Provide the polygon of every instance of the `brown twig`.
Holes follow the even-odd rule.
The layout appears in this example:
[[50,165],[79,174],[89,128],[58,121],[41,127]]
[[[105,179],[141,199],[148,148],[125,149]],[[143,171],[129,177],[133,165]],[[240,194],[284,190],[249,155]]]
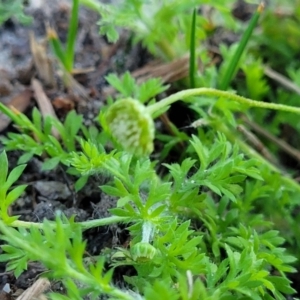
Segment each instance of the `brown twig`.
[[46,291],[50,288],[50,282],[48,279],[44,278],[39,278],[35,283],[21,294],[17,299],[18,300],[26,300],[39,299],[40,296]]
[[300,94],[300,87],[292,82],[290,79],[277,72],[272,69],[268,67],[264,67],[264,73],[270,78],[278,82],[279,83],[288,90],[289,90],[298,94],[299,96]]
[[281,149],[287,153],[299,162],[300,162],[300,151],[299,151],[291,146],[283,140],[276,137],[255,123],[250,121],[246,116],[242,116],[243,121],[249,126],[256,132],[260,135],[264,137],[275,144]]
[[275,157],[256,136],[245,127],[242,125],[238,125],[237,128],[237,130],[243,134],[246,137],[247,141],[248,142],[253,146],[258,153],[259,153],[269,161],[273,164],[279,167],[280,165],[278,161]]

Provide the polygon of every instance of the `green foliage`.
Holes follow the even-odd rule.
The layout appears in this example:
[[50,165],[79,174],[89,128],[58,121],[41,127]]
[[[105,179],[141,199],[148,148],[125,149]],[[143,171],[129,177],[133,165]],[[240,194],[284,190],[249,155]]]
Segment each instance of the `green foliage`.
[[[193,9],[207,3],[207,1],[199,0],[188,1],[176,0],[165,2],[154,0],[149,1],[137,0],[120,1],[110,5],[99,4],[94,0],[80,0],[81,3],[97,11],[101,16],[99,23],[101,34],[106,34],[110,41],[115,41],[119,38],[118,27],[126,28],[134,32],[134,37],[135,41],[141,41],[148,50],[157,56],[170,60],[183,54],[189,50],[190,42],[190,36],[187,34],[190,30],[190,20]],[[226,7],[222,1],[215,1],[209,4],[216,9],[214,16],[217,20],[221,20],[229,26],[234,24],[228,5],[232,5],[233,1],[226,1]],[[197,24],[196,35],[197,39],[202,40],[208,36],[209,32],[205,27],[209,28],[209,21],[200,15],[197,19]]]
[[136,81],[128,71],[123,76],[119,78],[116,74],[110,74],[107,76],[105,78],[109,84],[113,87],[124,97],[131,97],[138,100],[139,102],[144,103],[153,99],[157,95],[165,91],[169,86],[163,85],[162,81],[158,78],[152,78],[138,85]]
[[[203,88],[182,90],[156,102],[156,97],[167,90],[161,79],[153,78],[139,85],[128,72],[120,78],[110,73],[105,79],[119,93],[116,100],[110,99],[98,116],[103,131],[82,126],[82,117],[73,112],[69,113],[64,123],[47,116],[43,121],[40,113],[34,108],[31,119],[0,104],[0,110],[10,117],[21,133],[10,133],[1,138],[6,150],[20,150],[24,152],[18,163],[25,163],[34,155],[48,155],[43,167],[50,170],[59,164],[67,165],[69,173],[82,176],[74,185],[78,191],[86,182],[89,175],[100,174],[106,177],[106,182],[100,187],[102,192],[117,199],[117,206],[110,210],[112,217],[79,222],[59,216],[53,221],[38,223],[24,222],[8,214],[9,209],[25,189],[24,185],[12,188],[25,168],[23,164],[9,170],[5,152],[0,153],[0,228],[2,244],[1,262],[7,262],[7,269],[17,277],[25,270],[30,261],[39,261],[49,270],[48,277],[62,281],[66,289],[65,295],[50,293],[51,299],[81,299],[86,296],[96,299],[103,295],[113,299],[186,299],[223,300],[233,299],[282,300],[295,293],[288,275],[298,268],[300,242],[298,207],[300,186],[252,149],[235,128],[241,121],[238,114],[244,113],[274,133],[279,133],[280,124],[287,123],[299,132],[298,115],[298,96],[270,86],[264,75],[263,58],[254,51],[256,46],[272,44],[277,39],[270,26],[263,24],[263,35],[270,34],[262,44],[256,36],[245,53],[245,39],[230,46],[220,45],[220,51],[223,61],[219,66],[215,65],[208,50],[197,46],[197,40],[203,40],[219,25],[238,30],[245,28],[253,29],[253,24],[233,22],[230,12],[233,1],[219,0],[210,5],[214,8],[210,16],[195,15],[191,26],[192,11],[208,1],[146,1],[135,0],[121,1],[113,5],[101,4],[93,0],[81,0],[82,4],[91,7],[101,13],[100,30],[114,40],[118,37],[118,26],[133,30],[135,41],[141,41],[152,53],[165,59],[171,59],[183,54],[194,44],[195,56],[190,63],[195,65],[197,56],[204,63],[203,72],[194,77],[195,85]],[[129,232],[129,248],[119,246],[95,257],[88,257],[85,252],[86,243],[83,239],[83,230],[119,222],[125,223]],[[180,100],[186,101],[193,111],[196,121],[192,123],[193,134],[177,128],[172,124],[168,124],[173,135],[161,132],[154,119],[169,109],[171,104]],[[117,266],[131,265],[136,271],[136,276],[125,276],[127,285],[120,290],[113,282],[113,271]],[[69,62],[73,60],[72,53],[76,34],[78,2],[74,3],[66,52],[71,53]],[[294,82],[299,84],[299,64],[290,62],[283,68]],[[284,54],[283,60],[287,62],[290,53],[288,40],[284,45],[272,45]],[[252,99],[244,98],[233,93],[211,89],[218,86],[235,89]],[[285,24],[292,36],[297,36],[295,20],[287,19]],[[270,117],[267,111],[249,110],[249,106],[279,110]],[[59,51],[65,59],[63,47],[58,43]],[[176,156],[171,152],[172,148],[181,152]],[[149,157],[155,146],[160,150]],[[264,20],[277,20],[267,14]],[[263,124],[266,118],[273,119],[269,124]],[[60,138],[52,137],[55,129]],[[245,76],[246,84],[240,81],[241,76]],[[295,19],[299,18],[300,11],[296,10]],[[255,100],[267,99],[272,101],[264,102]],[[298,49],[295,43],[292,53]]]
[[1,25],[11,17],[15,17],[20,23],[25,24],[29,24],[32,20],[32,18],[26,15],[23,10],[24,8],[24,0],[1,0],[0,3],[0,25]]
[[[5,136],[0,137],[0,139],[4,146],[6,151],[19,150],[25,152],[18,158],[18,164],[23,164],[27,162],[34,156],[41,156],[46,154],[47,158],[42,165],[43,170],[51,170],[57,167],[60,163],[69,167],[70,152],[75,151],[79,144],[79,133],[82,132],[86,138],[92,138],[101,139],[97,133],[92,134],[90,130],[85,127],[82,123],[83,117],[74,111],[69,112],[63,123],[57,119],[47,115],[43,120],[40,112],[34,107],[31,120],[25,115],[18,112],[16,113],[4,105],[0,103],[0,110],[12,119],[18,127],[20,133],[16,133],[10,132]],[[82,176],[76,181],[75,186],[76,191],[80,190],[87,182],[88,176]],[[80,172],[68,167],[67,172],[73,175],[78,176]],[[53,133],[57,136],[56,138]]]
[[[1,142],[5,145],[5,149],[8,151],[17,149],[26,152],[19,159],[18,163],[25,163],[31,159],[33,155],[41,155],[45,152],[50,158],[44,165],[44,169],[53,169],[59,162],[66,163],[69,156],[69,152],[74,151],[76,147],[77,134],[82,127],[82,116],[77,115],[75,111],[70,111],[63,124],[57,119],[47,115],[43,120],[40,112],[35,108],[32,113],[32,122],[28,117],[21,113],[15,113],[4,105],[0,103],[0,110],[12,119],[18,127],[21,133],[8,133],[7,137],[1,137]],[[54,131],[57,134],[61,140],[61,142],[52,135]]]
[[250,98],[259,100],[263,98],[269,91],[269,88],[266,81],[264,77],[264,71],[262,67],[262,63],[260,61],[256,61],[248,64],[245,64],[242,68],[244,73],[246,77],[246,84],[248,93]]
[[[142,294],[148,297],[162,290],[166,294],[166,287],[173,282],[191,272],[192,276],[202,274],[206,280],[205,284],[193,279],[191,284],[198,287],[196,295],[203,294],[208,299],[238,299],[243,296],[260,299],[267,293],[279,299],[283,299],[283,293],[288,294],[293,292],[286,278],[273,276],[270,272],[271,266],[282,273],[295,271],[289,264],[295,261],[293,257],[285,254],[285,249],[278,247],[285,241],[274,231],[264,231],[259,234],[254,230],[238,225],[244,212],[238,209],[226,209],[225,199],[230,199],[233,206],[237,203],[236,197],[244,191],[238,185],[246,179],[245,170],[249,169],[249,176],[255,179],[261,179],[253,161],[243,166],[243,158],[230,145],[221,135],[213,147],[205,148],[196,136],[191,143],[195,151],[197,160],[186,159],[181,166],[177,164],[167,166],[174,181],[160,181],[149,159],[136,159],[125,153],[102,153],[90,142],[81,142],[85,156],[73,153],[72,165],[85,173],[88,168],[98,172],[107,172],[114,176],[113,182],[101,188],[104,192],[119,198],[118,207],[111,211],[115,215],[128,218],[132,225],[128,228],[132,236],[131,250],[120,249],[113,255],[114,265],[132,264],[136,269],[138,275],[125,279]],[[81,240],[82,232],[81,226],[73,222],[58,218],[55,224],[48,221],[43,222],[42,233],[38,228],[14,230],[1,223],[2,239],[9,241],[9,245],[2,248],[6,253],[0,256],[1,261],[10,261],[8,268],[18,275],[26,268],[28,261],[41,261],[51,272],[51,277],[63,280],[68,290],[68,295],[79,299],[88,292],[95,296],[105,293],[112,296],[119,295],[120,299],[134,299],[110,285],[111,274],[98,278],[103,269],[103,262],[100,258],[98,265],[86,265],[83,258],[85,245]],[[186,297],[191,292],[183,286],[175,286],[168,292],[177,297]],[[201,231],[194,231],[192,222],[183,220],[189,216],[198,217],[203,223]],[[222,198],[222,209],[211,198],[211,193]],[[89,288],[78,289],[74,283],[79,280],[83,285],[89,283]],[[90,167],[79,167],[98,158]],[[225,258],[220,255],[222,247],[226,252]],[[201,184],[210,188],[212,192],[201,188]],[[230,212],[234,213],[235,218],[229,218]],[[224,212],[227,219],[220,218]],[[53,299],[61,299],[56,294]],[[203,178],[202,172],[208,175]],[[90,158],[82,161],[82,157]],[[212,184],[205,184],[205,180]]]
[[18,179],[21,175],[24,169],[25,169],[25,165],[20,165],[16,167],[8,174],[8,162],[7,157],[5,152],[0,153],[0,171],[1,169],[0,178],[0,218],[6,222],[10,223],[17,219],[17,217],[12,217],[8,215],[8,210],[11,204],[19,198],[24,191],[27,185],[20,185],[16,187],[9,191],[11,187]]
[[70,74],[73,70],[75,51],[75,44],[76,40],[78,23],[79,5],[79,0],[72,0],[73,5],[72,6],[71,14],[69,22],[68,34],[65,49],[63,46],[56,33],[54,29],[48,29],[48,39],[51,45],[53,51],[56,56],[62,64],[66,71],[68,71]]
[[[145,286],[145,282],[153,282],[154,287],[158,276],[169,282],[176,277],[178,271],[181,275],[190,270],[193,274],[209,274],[213,269],[216,273],[216,264],[220,259],[220,248],[224,248],[228,255],[228,260],[224,260],[220,271],[221,277],[215,281],[216,286],[213,294],[208,297],[214,297],[218,295],[235,297],[245,295],[260,299],[252,289],[257,288],[263,294],[268,290],[275,293],[282,300],[282,296],[274,287],[272,280],[266,279],[270,275],[269,270],[271,266],[282,272],[291,272],[295,270],[287,265],[295,259],[284,253],[284,249],[276,248],[283,243],[283,239],[278,237],[278,232],[267,231],[258,235],[256,231],[241,227],[239,231],[235,231],[234,226],[238,225],[243,216],[243,210],[235,208],[225,209],[230,198],[236,206],[236,196],[243,192],[240,188],[236,194],[225,192],[222,198],[222,210],[213,200],[209,200],[211,194],[205,191],[199,195],[199,188],[201,181],[195,182],[204,169],[207,176],[206,180],[214,182],[215,174],[222,174],[211,162],[218,161],[221,169],[225,169],[228,179],[231,184],[239,184],[246,179],[245,175],[230,175],[230,171],[242,174],[247,174],[247,169],[252,178],[262,180],[255,166],[255,162],[248,161],[243,166],[243,158],[236,153],[232,154],[237,159],[232,161],[230,145],[221,135],[214,147],[200,151],[203,147],[195,136],[192,145],[196,148],[200,162],[206,162],[198,171],[190,169],[197,165],[195,161],[187,159],[181,165],[167,165],[174,179],[172,191],[169,184],[157,181],[148,161],[144,160],[142,166],[138,160],[135,168],[129,166],[134,163],[131,156],[124,156],[121,160],[121,165],[114,164],[114,168],[105,168],[111,171],[114,176],[114,187],[103,185],[102,190],[106,193],[119,197],[118,208],[111,210],[114,215],[129,217],[131,221],[136,220],[136,224],[129,227],[134,245],[130,254],[127,250],[120,250],[113,256],[116,260],[114,265],[131,264],[137,269],[138,276],[127,278],[128,282],[134,285],[142,292]],[[171,215],[191,215],[190,210],[194,216],[198,215],[207,229],[207,235],[202,228],[200,236],[193,236],[189,221],[178,225],[178,220],[174,221]],[[146,220],[151,222],[153,229],[148,242],[153,242],[141,250],[140,241],[144,237],[143,225]],[[206,244],[212,245],[211,251],[215,256],[215,262],[210,265],[212,269],[206,269],[210,258],[201,249],[207,249]],[[265,226],[265,222],[257,220],[255,226]],[[224,273],[227,268],[234,269],[224,278]],[[287,281],[285,281],[286,291],[292,292]],[[213,187],[211,191],[217,195],[223,194],[216,191]],[[226,163],[231,163],[230,168],[226,167]],[[267,192],[262,189],[262,197]],[[224,212],[226,219],[220,218]],[[137,257],[144,257],[140,261]],[[220,278],[224,281],[221,285]],[[123,175],[130,173],[128,177]],[[153,246],[157,251],[153,252]]]
[[[100,256],[96,263],[84,263],[83,258],[86,243],[82,241],[82,232],[79,226],[74,223],[74,220],[67,221],[65,218],[63,221],[58,216],[54,224],[46,220],[43,224],[43,234],[39,229],[33,228],[28,231],[24,229],[18,230],[6,227],[4,223],[0,220],[0,229],[3,234],[1,238],[9,243],[10,247],[4,246],[3,250],[7,252],[7,254],[0,255],[0,261],[11,260],[10,268],[17,266],[15,270],[15,275],[19,275],[21,266],[26,268],[25,259],[28,258],[32,261],[39,261],[43,263],[45,267],[51,270],[51,276],[56,279],[60,279],[65,283],[68,290],[68,296],[75,296],[75,299],[80,299],[88,294],[94,298],[100,295],[107,294],[119,299],[133,299],[130,295],[116,288],[110,284],[112,272],[103,273],[104,261]],[[75,283],[77,279],[84,285],[80,289]],[[62,296],[56,295],[52,299],[64,299]]]

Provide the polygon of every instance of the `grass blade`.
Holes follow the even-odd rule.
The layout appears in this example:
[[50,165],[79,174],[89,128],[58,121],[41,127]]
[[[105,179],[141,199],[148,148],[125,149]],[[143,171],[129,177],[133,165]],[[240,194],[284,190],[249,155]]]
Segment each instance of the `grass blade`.
[[227,89],[238,66],[239,61],[243,53],[250,38],[255,27],[262,12],[264,8],[264,6],[262,2],[258,7],[256,11],[253,15],[248,26],[241,39],[237,49],[226,71],[223,79],[219,88],[223,90]]
[[190,87],[193,88],[195,88],[195,84],[196,66],[196,42],[196,9],[193,10],[193,11],[191,27],[190,44],[190,50],[189,69]]
[[52,28],[47,28],[47,37],[52,48],[54,52],[54,53],[61,63],[66,67],[66,59],[65,55],[64,50],[60,41],[55,30]]
[[67,71],[72,72],[74,60],[74,51],[77,33],[78,25],[79,2],[79,0],[73,0],[73,4],[71,14],[71,18],[70,18],[68,34],[66,47],[65,62],[65,66],[67,70]]
[[[2,151],[0,155],[0,171],[1,169],[0,176],[0,186],[2,186],[5,184],[7,175],[8,173],[8,162],[7,158],[6,153],[5,151]],[[1,199],[0,197],[0,201],[3,201],[2,197]],[[4,196],[2,195],[0,195],[0,196]],[[1,190],[1,187],[0,188]]]

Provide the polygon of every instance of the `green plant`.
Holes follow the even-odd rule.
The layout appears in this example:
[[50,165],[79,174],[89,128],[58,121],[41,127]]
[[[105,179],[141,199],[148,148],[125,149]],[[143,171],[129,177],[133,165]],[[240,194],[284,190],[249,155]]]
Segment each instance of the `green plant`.
[[[81,142],[83,153],[73,152],[68,158],[69,162],[80,174],[87,175],[106,171],[112,175],[113,182],[100,188],[106,193],[119,198],[117,207],[111,210],[114,217],[101,220],[86,221],[78,224],[58,217],[55,223],[47,221],[42,224],[33,224],[20,221],[7,215],[8,208],[25,187],[18,188],[16,192],[10,193],[2,203],[1,209],[2,219],[0,226],[4,240],[8,241],[7,236],[14,236],[3,249],[7,253],[0,256],[1,261],[11,260],[9,267],[19,276],[29,260],[40,260],[51,270],[51,276],[58,279],[69,278],[65,283],[69,295],[79,298],[91,292],[95,297],[103,293],[122,299],[135,299],[126,292],[122,292],[110,284],[111,273],[99,278],[103,271],[103,258],[98,258],[97,267],[90,264],[86,267],[83,261],[84,245],[81,236],[84,229],[116,222],[130,223],[129,230],[132,238],[130,250],[120,249],[112,255],[113,265],[133,265],[139,275],[125,279],[142,295],[156,293],[157,280],[163,280],[166,285],[188,272],[194,275],[204,274],[207,282],[201,291],[206,293],[206,297],[230,297],[234,299],[243,295],[250,297],[260,297],[266,293],[283,300],[281,292],[288,293],[294,292],[284,274],[295,270],[287,264],[294,261],[293,257],[285,254],[283,249],[277,247],[284,242],[282,238],[277,238],[277,232],[264,230],[259,233],[254,229],[267,225],[259,217],[249,230],[254,219],[250,218],[249,223],[235,228],[237,220],[226,215],[225,222],[218,218],[229,204],[238,208],[238,199],[244,191],[242,183],[247,179],[262,180],[256,160],[245,160],[236,147],[232,148],[223,134],[219,138],[210,148],[206,148],[195,135],[190,143],[194,150],[195,160],[187,158],[181,164],[165,165],[170,171],[169,180],[162,180],[158,177],[150,160],[145,157],[137,158],[126,152],[113,151],[109,153],[92,142]],[[117,100],[101,115],[101,119],[119,144],[127,149],[142,155],[149,153],[154,137],[154,124],[151,116],[164,111],[172,103],[186,97],[200,94],[226,97],[249,105],[298,112],[297,108],[258,102],[229,93],[212,89],[199,88],[179,92],[147,107],[137,100],[129,98]],[[36,128],[38,118],[35,111],[34,124],[21,114],[15,121],[36,133],[38,137],[44,138],[43,133]],[[6,179],[6,170],[2,179],[3,185],[3,200],[9,185],[18,178],[25,166],[21,166]],[[141,135],[137,140],[135,126],[150,127],[151,136],[145,141]],[[207,231],[203,230],[196,232],[192,229],[191,221],[183,222],[186,217],[199,219]],[[128,135],[125,140],[115,132],[119,128],[111,125],[120,115],[123,121],[122,132]],[[84,286],[88,285],[88,289],[78,290],[73,280],[80,280]],[[7,160],[4,152],[1,157],[1,168],[7,170]],[[272,276],[270,272],[271,266],[281,272],[281,277]],[[147,115],[147,122],[136,125],[136,121],[143,117],[138,114]],[[245,212],[240,209],[232,210],[239,219]],[[221,198],[220,206],[211,198],[211,193]],[[132,115],[131,105],[143,107]],[[173,290],[174,295],[185,293],[180,287]],[[213,272],[220,275],[210,283],[209,279]],[[128,132],[123,131],[129,120],[130,126]],[[58,239],[59,243],[52,244],[46,241]],[[221,249],[226,251],[226,258],[221,256]],[[19,232],[7,227],[20,227]],[[141,89],[134,88],[135,93],[140,93]],[[116,78],[109,78],[117,85]],[[258,194],[255,198],[265,195],[265,189],[262,195]],[[215,209],[219,210],[217,214],[211,212]],[[215,263],[221,263],[218,270]],[[13,112],[5,111],[15,117]],[[31,227],[29,232],[24,227]],[[53,299],[60,299],[57,294]],[[24,243],[24,235],[28,236]]]
[[[168,60],[171,60],[186,53],[190,49],[189,38],[186,34],[190,31],[190,22],[192,11],[196,7],[206,3],[206,1],[200,0],[187,1],[175,0],[164,2],[154,0],[147,2],[140,0],[119,1],[118,5],[114,5],[102,4],[94,0],[80,0],[80,3],[96,11],[102,16],[98,23],[100,27],[100,33],[107,35],[110,41],[116,41],[119,35],[117,29],[119,27],[129,29],[135,33],[135,41],[141,41],[148,50],[156,55]],[[196,35],[198,40],[204,40],[209,34],[210,25],[208,20],[201,16],[197,16],[197,30]],[[227,23],[233,25],[234,23],[229,9],[222,4],[223,1],[218,1],[211,4]],[[235,1],[227,1],[226,4],[230,5]]]
[[[43,121],[37,110],[33,111],[32,120],[0,104],[0,109],[17,124],[21,133],[9,133],[7,138],[1,138],[7,150],[21,149],[26,153],[19,161],[24,163],[34,155],[46,154],[50,159],[44,164],[50,169],[62,162],[72,172],[85,178],[96,173],[107,176],[107,182],[100,187],[102,192],[118,199],[116,207],[111,210],[111,217],[80,222],[57,215],[56,220],[39,223],[27,222],[9,214],[10,207],[26,187],[11,188],[26,166],[21,165],[8,172],[8,161],[5,153],[0,154],[0,237],[4,242],[0,261],[8,262],[7,269],[19,276],[31,261],[40,261],[48,270],[49,278],[61,280],[66,288],[66,295],[50,294],[51,299],[81,299],[86,296],[96,299],[103,295],[116,299],[202,299],[206,300],[229,299],[284,299],[295,292],[289,279],[289,273],[296,272],[296,257],[299,258],[300,236],[298,226],[299,184],[252,149],[236,131],[242,113],[260,120],[266,118],[268,111],[254,108],[274,109],[274,123],[268,125],[273,131],[278,130],[278,124],[286,120],[296,128],[300,110],[297,106],[297,97],[280,91],[277,103],[257,101],[273,92],[263,75],[263,68],[249,46],[247,58],[244,51],[248,35],[241,45],[219,47],[224,61],[219,69],[212,64],[201,74],[196,74],[190,66],[190,79],[197,85],[206,87],[182,90],[156,102],[156,97],[167,90],[160,79],[152,79],[140,85],[127,72],[121,79],[111,73],[106,79],[119,93],[116,100],[109,98],[107,106],[102,109],[99,118],[103,130],[100,134],[95,128],[88,129],[82,125],[82,118],[71,111],[63,123],[48,117]],[[207,20],[198,16],[190,22],[192,9],[206,1],[171,1],[165,4],[151,0],[150,5],[157,4],[151,12],[144,1],[124,1],[118,6],[105,5],[91,0],[80,0],[86,5],[91,6],[102,14],[101,29],[109,34],[110,38],[116,38],[115,24],[135,30],[135,38],[142,41],[153,53],[171,59],[190,49],[191,54],[195,49],[193,36],[206,35],[208,30],[195,28],[195,24],[207,24]],[[88,257],[85,253],[84,231],[90,228],[123,222],[129,230],[129,246],[105,250],[96,257]],[[196,121],[192,123],[193,135],[181,131],[173,124],[169,124],[175,137],[159,132],[154,119],[168,111],[171,104],[183,100],[194,112]],[[211,88],[221,86],[228,89],[239,62],[246,78],[246,84],[234,81],[239,92],[249,98]],[[121,288],[114,282],[112,274],[115,269],[125,265],[133,266],[137,275],[124,277],[126,284]],[[213,2],[224,18],[229,15],[224,2],[220,0]],[[176,160],[169,156],[170,150],[179,143],[184,144]],[[186,38],[190,37],[192,43],[178,41],[177,24]],[[198,54],[208,66],[211,62],[206,50]],[[299,68],[291,67],[288,71],[296,83]],[[60,133],[60,140],[49,136],[54,127]],[[164,149],[157,157],[155,145]],[[287,98],[294,107],[282,104]],[[227,28],[232,19],[227,17]],[[195,65],[195,56],[189,65]],[[252,20],[257,21],[258,11]],[[162,29],[158,32],[153,24]]]
[[26,15],[23,10],[24,6],[24,0],[12,0],[14,1],[6,0],[1,0],[0,3],[0,25],[1,25],[11,17],[15,17],[20,23],[27,24],[31,22],[32,18]]
[[[284,299],[283,295],[294,292],[284,274],[295,270],[288,265],[295,260],[280,247],[284,240],[278,236],[278,232],[267,230],[271,225],[259,219],[245,226],[235,227],[242,215],[240,209],[235,209],[235,218],[219,218],[226,210],[226,205],[235,205],[239,196],[244,192],[240,185],[249,175],[261,180],[255,161],[249,162],[238,155],[237,149],[231,150],[230,144],[222,136],[213,147],[207,150],[207,166],[203,165],[204,156],[199,154],[198,160],[187,159],[181,164],[169,165],[171,179],[163,181],[157,176],[153,165],[148,158],[135,159],[131,154],[119,152],[99,155],[88,141],[82,145],[84,152],[80,155],[73,154],[72,165],[84,174],[92,171],[112,173],[114,180],[109,184],[100,188],[106,193],[118,197],[118,207],[111,211],[114,217],[78,223],[58,216],[56,222],[30,223],[17,220],[0,222],[2,238],[10,244],[2,247],[6,254],[0,255],[0,261],[10,261],[8,268],[14,271],[16,275],[20,274],[29,261],[40,260],[50,271],[50,276],[63,281],[67,289],[67,296],[79,299],[88,294],[96,297],[104,293],[115,299],[139,299],[143,294],[145,299],[151,299],[152,295],[161,291],[175,297],[188,297],[192,293],[195,300],[200,295],[206,299],[239,299],[245,296],[262,300],[265,294],[271,299]],[[98,256],[96,265],[89,260],[84,259],[84,251],[85,245],[82,241],[82,231],[88,228],[108,224],[112,222],[125,222],[130,224],[131,242],[130,250],[119,249],[111,256],[113,266],[132,265],[137,269],[137,275],[126,279],[138,294],[120,290],[111,284],[111,271],[103,276],[103,258]],[[198,139],[194,137],[192,145],[197,154],[205,150]],[[191,276],[190,285],[194,287],[193,291],[182,283],[184,276]],[[212,198],[213,194],[223,198],[220,203],[215,202]],[[201,230],[195,230],[197,219],[202,222]],[[280,272],[281,276],[274,276],[271,272],[272,267]],[[64,297],[54,294],[52,299],[64,299]],[[97,159],[98,166],[88,164]],[[6,156],[2,154],[2,170]],[[0,208],[6,210],[10,202]],[[77,287],[75,282],[81,282],[81,288]],[[199,274],[206,280],[196,279]],[[222,255],[220,249],[224,249],[227,253]],[[216,164],[210,164],[210,160],[216,160]],[[183,221],[187,217],[194,221]],[[206,186],[211,192],[204,190]],[[19,230],[11,229],[18,226]],[[234,213],[234,208],[228,209]],[[219,212],[213,214],[214,209]]]
[[264,7],[263,3],[261,3],[256,11],[253,15],[251,20],[249,23],[248,27],[244,33],[232,58],[225,73],[221,79],[220,89],[225,90],[228,88],[234,74],[236,72],[239,65],[239,61],[243,53],[253,31],[264,8]]
[[[18,167],[7,177],[8,164],[4,152],[0,156],[1,169],[5,171],[1,179],[3,188],[0,210],[2,239],[9,243],[1,248],[6,252],[0,255],[0,261],[9,261],[8,269],[13,270],[16,276],[20,275],[30,261],[40,260],[49,270],[51,277],[62,280],[66,286],[68,297],[79,299],[88,294],[97,297],[102,294],[107,294],[113,299],[136,299],[143,296],[147,300],[160,291],[170,296],[187,298],[192,293],[196,300],[199,295],[205,299],[240,299],[244,297],[262,299],[284,299],[284,295],[294,292],[285,274],[296,270],[290,265],[296,259],[279,246],[285,241],[273,229],[271,222],[251,213],[253,203],[264,197],[272,198],[272,188],[257,190],[257,194],[249,195],[249,184],[257,185],[268,176],[274,176],[271,169],[264,175],[263,166],[268,167],[263,160],[247,159],[239,152],[238,146],[232,146],[221,132],[216,140],[203,142],[196,136],[192,137],[188,150],[189,156],[179,164],[164,164],[168,171],[165,179],[160,178],[155,171],[155,164],[146,156],[153,150],[154,130],[153,118],[166,111],[172,103],[184,99],[194,103],[199,95],[227,98],[247,106],[276,109],[299,113],[299,109],[278,104],[258,102],[231,93],[208,88],[184,90],[155,103],[152,98],[159,92],[165,89],[158,80],[153,80],[138,87],[127,73],[120,81],[112,75],[107,79],[125,95],[141,97],[141,101],[130,98],[121,98],[109,105],[100,117],[104,129],[109,131],[121,149],[109,152],[95,141],[81,141],[82,152],[77,152],[74,145],[80,125],[69,133],[69,121],[79,117],[71,112],[64,125],[50,118],[46,119],[42,127],[40,115],[35,109],[32,122],[24,115],[13,112],[4,106],[0,108],[15,121],[23,132],[32,132],[45,144],[41,150],[75,169],[78,173],[87,176],[97,173],[109,173],[113,180],[100,188],[104,193],[118,198],[117,207],[111,210],[112,217],[78,223],[60,216],[53,222],[33,223],[21,221],[6,214],[9,207],[24,190],[25,185],[7,193],[8,188],[20,175],[25,166]],[[119,248],[111,253],[111,266],[133,265],[138,275],[125,278],[135,292],[121,290],[112,284],[112,269],[104,276],[104,256],[96,257],[97,264],[85,260],[84,255],[85,244],[82,240],[82,233],[85,229],[120,222],[127,223],[131,238],[130,250]],[[66,156],[63,151],[53,153],[46,147],[48,143],[57,144],[53,139],[48,140],[52,125],[57,128],[68,151],[73,151]],[[184,276],[191,276],[190,285],[196,288],[192,291],[182,283]],[[3,141],[13,149],[17,145],[12,143],[19,135]],[[118,134],[119,127],[114,125],[116,119],[122,121],[122,134]],[[62,295],[52,294],[52,299],[65,299]],[[241,199],[249,199],[248,206],[243,206]],[[272,274],[272,268],[276,269],[279,275]],[[206,280],[195,279],[201,274]],[[151,100],[147,106],[142,103]],[[199,221],[201,229],[196,230]],[[79,281],[83,287],[76,286]]]
[[22,194],[26,187],[26,185],[21,185],[9,191],[14,182],[18,180],[24,169],[26,165],[20,165],[13,169],[8,177],[8,163],[7,158],[5,152],[0,153],[0,165],[1,169],[0,184],[0,204],[1,208],[0,209],[1,219],[8,224],[12,222],[19,217],[9,217],[8,210],[11,204],[18,199],[18,197]]
[[[2,239],[9,240],[9,246],[3,246],[2,249],[8,253],[0,256],[0,260],[5,261],[12,258],[8,268],[14,270],[16,275],[20,274],[26,267],[28,260],[41,261],[46,267],[50,269],[52,278],[62,279],[68,291],[66,296],[56,294],[52,296],[52,299],[82,299],[83,296],[89,294],[93,297],[103,294],[107,294],[117,299],[124,299],[129,300],[134,299],[130,294],[122,291],[114,287],[110,284],[112,272],[104,273],[104,261],[100,257],[96,264],[89,264],[85,265],[83,259],[85,244],[82,240],[82,231],[74,222],[65,220],[63,224],[61,219],[57,218],[56,222],[50,225],[46,220],[43,224],[43,234],[37,228],[31,228],[30,231],[22,230],[18,231],[14,229],[6,227],[1,220],[0,227],[3,235]],[[80,281],[85,287],[81,290],[74,284],[74,279]]]
[[103,127],[111,132],[112,136],[118,140],[126,150],[143,154],[148,154],[152,152],[154,135],[153,136],[154,126],[152,118],[166,111],[171,104],[179,100],[195,96],[207,96],[225,98],[239,103],[245,106],[252,107],[268,108],[271,109],[292,112],[299,114],[300,112],[300,108],[296,107],[292,107],[280,104],[268,103],[256,101],[239,96],[235,94],[210,88],[194,88],[196,89],[185,90],[172,95],[156,103],[147,106],[141,105],[139,101],[131,98],[121,99],[113,104],[106,113],[106,117],[101,116],[101,119]]
[[[79,140],[78,132],[82,130],[87,139],[92,137],[89,134],[89,130],[82,125],[82,116],[77,115],[75,111],[71,111],[67,116],[63,124],[55,117],[47,116],[43,120],[40,112],[35,108],[32,113],[32,121],[25,115],[17,111],[12,110],[1,103],[0,104],[0,110],[12,119],[18,127],[20,133],[9,132],[6,137],[1,137],[0,140],[4,144],[7,151],[16,150],[20,150],[25,153],[19,157],[18,164],[23,164],[29,161],[34,155],[39,156],[46,154],[48,159],[43,162],[43,170],[49,170],[53,169],[60,163],[68,166],[68,160],[70,156],[70,152],[75,150]],[[88,178],[82,177],[77,182],[75,185],[76,190],[82,188]],[[54,129],[58,137],[52,135]],[[72,173],[76,176],[76,171]]]
[[69,22],[68,32],[66,44],[65,49],[64,48],[56,33],[54,29],[48,27],[48,39],[56,57],[58,58],[67,72],[72,73],[74,64],[75,46],[77,32],[78,26],[79,1],[80,0],[73,0],[72,3],[73,3],[71,12],[71,16]]
[[[1,139],[7,150],[13,150],[17,149],[22,150],[26,153],[19,158],[19,163],[25,163],[34,155],[41,155],[44,151],[51,157],[55,159],[49,165],[50,169],[54,167],[60,162],[64,162],[67,158],[67,152],[75,150],[76,136],[82,125],[82,116],[78,116],[75,111],[71,111],[66,118],[64,124],[55,118],[47,115],[43,121],[39,110],[34,109],[32,113],[32,122],[28,117],[21,113],[14,111],[2,104],[0,104],[0,110],[11,118],[15,123],[21,133],[9,133],[8,136]],[[59,138],[62,142],[63,147],[65,147],[66,151],[64,151],[58,139],[53,137],[51,132],[54,128],[58,131]]]

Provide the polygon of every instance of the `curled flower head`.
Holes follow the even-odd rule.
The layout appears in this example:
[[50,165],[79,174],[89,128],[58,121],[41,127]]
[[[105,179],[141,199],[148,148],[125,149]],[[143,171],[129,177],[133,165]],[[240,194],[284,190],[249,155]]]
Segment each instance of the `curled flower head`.
[[149,155],[153,151],[154,129],[154,123],[152,118],[146,107],[137,100],[131,98],[127,98],[118,101],[111,105],[107,111],[105,117],[107,126],[109,129],[113,137],[124,149],[137,155]]
[[149,261],[153,259],[157,252],[156,248],[154,247],[150,244],[146,242],[140,242],[136,244],[132,246],[132,247],[130,250],[132,258],[135,261],[141,262],[145,262]]

